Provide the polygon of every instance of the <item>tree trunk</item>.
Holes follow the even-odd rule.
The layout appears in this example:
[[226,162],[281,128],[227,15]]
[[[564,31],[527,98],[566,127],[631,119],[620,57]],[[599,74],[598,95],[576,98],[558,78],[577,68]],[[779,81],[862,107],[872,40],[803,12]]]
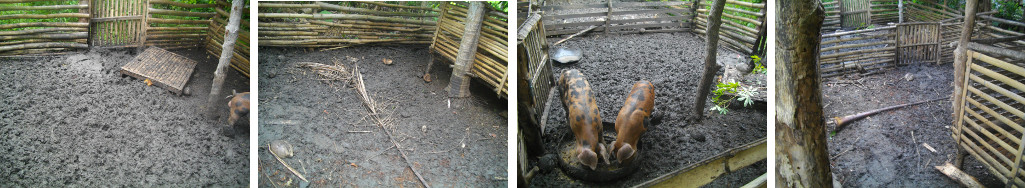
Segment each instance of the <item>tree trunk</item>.
[[697,94],[693,108],[693,113],[694,121],[699,122],[703,119],[705,105],[711,88],[715,73],[721,68],[716,62],[716,56],[719,44],[719,31],[722,20],[722,14],[725,3],[726,0],[715,0],[713,4],[712,9],[708,18],[706,34],[706,48],[707,48],[703,75],[698,86]]
[[212,87],[209,95],[207,107],[209,117],[216,119],[218,106],[227,106],[219,102],[223,97],[221,94],[222,87],[226,76],[225,70],[226,71],[230,63],[234,49],[235,44],[238,37],[238,30],[240,29],[242,9],[246,0],[233,0],[229,22],[227,26],[224,41],[222,45],[222,50],[217,67],[214,73],[214,78]]
[[[968,48],[967,46],[969,42],[975,23],[978,0],[967,0],[966,5],[964,23],[959,40],[958,45],[953,53],[955,58],[953,64],[955,69],[954,74],[954,88],[952,98],[952,108],[955,113],[960,112],[963,102],[960,96],[962,96],[962,87],[959,83],[964,81],[965,76],[966,64],[968,57],[965,56]],[[963,158],[967,153],[963,148],[956,144],[958,150],[955,158],[954,165],[959,168],[963,166]],[[955,130],[955,143],[960,144],[960,127],[956,127],[959,130]],[[960,121],[959,114],[952,114],[954,117],[955,125]]]
[[466,97],[469,93],[468,88],[470,80],[471,69],[474,61],[474,57],[477,51],[478,39],[479,39],[484,12],[482,2],[471,2],[468,11],[464,31],[457,54],[454,67],[448,88],[450,97]]
[[777,187],[832,187],[832,178],[827,147],[826,130],[821,102],[822,96],[820,89],[820,72],[818,64],[822,24],[824,19],[824,10],[819,0],[794,0],[790,1],[776,0],[776,36],[777,46],[775,63],[776,113],[775,121],[776,143]]

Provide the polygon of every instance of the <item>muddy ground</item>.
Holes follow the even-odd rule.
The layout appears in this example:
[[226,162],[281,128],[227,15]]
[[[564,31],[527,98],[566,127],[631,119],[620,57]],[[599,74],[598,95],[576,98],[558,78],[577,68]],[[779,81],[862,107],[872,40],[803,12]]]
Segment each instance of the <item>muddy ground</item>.
[[[641,79],[650,80],[656,89],[655,113],[664,113],[664,119],[661,124],[650,126],[641,141],[646,149],[639,151],[646,158],[640,163],[641,167],[636,173],[619,180],[603,183],[585,182],[571,179],[558,169],[549,169],[535,177],[529,185],[536,187],[597,186],[624,187],[638,184],[718,154],[729,149],[766,137],[766,109],[736,108],[724,115],[709,111],[701,124],[689,124],[687,118],[690,114],[697,86],[701,76],[705,53],[705,41],[689,33],[658,33],[660,34],[601,35],[586,35],[572,39],[560,45],[579,47],[585,52],[581,62],[564,66],[554,66],[556,75],[567,68],[579,69],[589,81],[596,98],[603,121],[613,122],[633,83]],[[565,118],[565,112],[558,100],[550,100],[554,103],[543,136],[547,151],[559,151],[555,143],[560,136],[570,134]],[[735,187],[745,184],[766,172],[766,162],[759,162],[740,171],[720,177],[708,187]],[[738,53],[720,49],[718,59],[737,59]],[[710,109],[712,105],[709,101],[705,109]],[[550,38],[551,43],[561,38]]]
[[[394,118],[395,122],[389,129],[416,170],[434,187],[505,187],[507,183],[507,121],[506,116],[507,102],[476,81],[471,84],[471,98],[453,99],[450,108],[446,88],[451,75],[451,68],[443,61],[435,62],[431,71],[433,82],[426,83],[421,77],[431,57],[426,46],[404,47],[356,47],[327,51],[309,51],[297,48],[260,48],[260,93],[259,182],[262,187],[289,185],[298,186],[300,181],[270,155],[265,146],[275,140],[284,140],[295,146],[295,157],[283,159],[311,181],[311,186],[374,187],[419,187],[420,183],[381,128],[363,118],[368,114],[354,89],[342,86],[342,81],[321,81],[321,77],[308,69],[295,67],[297,62],[313,62],[330,64],[336,59],[350,70],[357,65],[363,75],[368,92],[377,101],[384,104],[382,116]],[[382,58],[393,59],[393,65],[383,65]]]
[[[832,167],[837,179],[846,187],[959,187],[960,185],[939,172],[934,168],[954,159],[956,150],[954,141],[951,136],[952,117],[951,100],[943,100],[899,109],[881,113],[849,124],[829,140],[829,149]],[[849,115],[884,107],[938,98],[949,98],[952,92],[953,68],[950,64],[917,63],[885,70],[880,74],[865,76],[843,76],[825,79],[822,84],[824,112],[827,119]],[[966,158],[963,170],[975,177],[988,187],[1003,187],[1002,183],[979,162],[970,156]],[[925,148],[923,143],[937,149],[935,153]],[[911,81],[905,79],[905,75],[910,75]],[[830,125],[830,130],[835,129]]]
[[[221,131],[227,120],[227,102],[217,106],[222,114],[215,120],[206,118],[204,113],[217,59],[209,57],[203,49],[171,51],[200,62],[187,85],[195,95],[189,96],[178,96],[155,86],[149,87],[141,80],[123,76],[118,72],[121,66],[131,61],[137,55],[131,50],[96,50],[86,53],[36,58],[0,58],[0,139],[0,187],[64,187],[68,186],[99,187],[117,186],[134,187],[245,187],[248,183],[249,134],[245,130],[233,137],[224,136]],[[230,95],[231,90],[248,91],[248,80],[234,71],[228,71],[225,96]]]

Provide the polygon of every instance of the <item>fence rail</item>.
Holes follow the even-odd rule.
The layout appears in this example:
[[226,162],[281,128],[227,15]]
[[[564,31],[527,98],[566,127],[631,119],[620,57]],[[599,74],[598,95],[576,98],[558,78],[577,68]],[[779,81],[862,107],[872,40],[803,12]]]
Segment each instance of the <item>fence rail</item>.
[[693,17],[692,1],[643,2],[616,2],[606,1],[605,3],[574,5],[555,5],[543,6],[538,9],[545,12],[542,19],[547,30],[545,33],[550,36],[572,34],[591,26],[598,26],[592,31],[600,31],[608,33],[637,33],[670,32],[688,31],[693,27],[690,23]]
[[430,44],[434,33],[438,28],[439,9],[427,7],[414,7],[388,4],[376,2],[344,2],[350,6],[343,6],[336,3],[318,2],[262,2],[258,4],[260,33],[258,38],[261,46],[314,47],[344,47],[368,44]]
[[[0,15],[0,21],[5,21],[0,26],[0,56],[5,56],[35,54],[55,54],[84,49],[88,49],[89,11],[89,1],[46,1],[38,0],[28,1],[22,0],[16,1],[12,0],[0,1],[0,5],[17,3],[42,2],[66,3],[62,5],[24,6],[22,5],[0,6],[0,12],[9,13],[5,15]],[[58,11],[54,14],[38,13],[37,12],[49,12]]]
[[[766,10],[765,3],[754,3],[731,0],[727,0],[722,16],[722,24],[719,31],[720,39],[720,43],[725,46],[746,54],[755,54],[764,49],[765,31],[766,27],[764,26]],[[696,26],[693,32],[703,35],[706,33],[707,21],[711,1],[700,1],[697,11]],[[751,11],[752,9],[758,11]]]

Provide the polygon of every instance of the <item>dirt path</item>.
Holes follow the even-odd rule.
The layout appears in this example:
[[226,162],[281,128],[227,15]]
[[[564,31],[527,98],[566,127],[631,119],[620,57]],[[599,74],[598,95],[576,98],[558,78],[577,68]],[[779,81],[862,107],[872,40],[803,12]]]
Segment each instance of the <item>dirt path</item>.
[[[296,156],[285,161],[305,175],[315,186],[338,185],[345,187],[417,187],[420,183],[380,128],[364,120],[366,110],[352,88],[330,86],[342,83],[322,81],[312,71],[296,68],[296,62],[330,63],[336,58],[349,68],[358,63],[368,91],[376,101],[387,104],[383,116],[394,118],[396,123],[389,130],[414,166],[432,187],[504,187],[507,183],[506,177],[507,119],[503,114],[507,106],[506,99],[500,99],[482,84],[475,82],[471,85],[472,98],[452,100],[450,109],[446,88],[452,71],[445,62],[437,61],[432,69],[433,82],[426,83],[420,78],[430,58],[426,46],[411,47],[357,47],[323,52],[300,49],[260,48],[260,130],[259,145],[264,146],[275,140],[285,140],[296,146]],[[292,175],[273,158],[265,148],[258,150],[260,158],[260,186],[270,186],[271,181],[279,187],[291,179],[293,186],[297,186],[299,179]],[[394,65],[382,65],[382,58],[392,59]]]
[[[733,109],[727,115],[711,114],[700,124],[688,124],[685,117],[689,115],[700,76],[705,52],[703,40],[689,33],[662,33],[638,35],[614,35],[607,37],[600,35],[583,36],[566,42],[562,45],[578,47],[584,51],[583,59],[578,63],[566,66],[556,66],[555,73],[568,68],[579,69],[587,78],[595,93],[603,121],[612,122],[633,82],[643,79],[651,81],[656,89],[655,112],[665,113],[665,118],[661,124],[649,127],[641,142],[646,143],[648,149],[640,151],[645,157],[638,172],[623,179],[608,183],[598,184],[570,179],[559,169],[550,169],[534,178],[529,186],[542,187],[553,187],[590,185],[600,185],[614,187],[632,186],[717,154],[730,148],[739,146],[766,136],[766,113],[764,109],[741,108]],[[543,139],[547,151],[557,151],[557,146],[553,142],[568,134],[569,128],[565,124],[565,113],[558,101],[554,105],[547,121],[550,127],[545,130]],[[760,162],[739,172],[725,176],[708,186],[713,187],[742,185],[766,172],[766,163]],[[738,54],[725,50],[720,50],[719,59],[735,58]],[[560,39],[552,38],[550,43]]]
[[[829,149],[834,172],[845,187],[955,187],[960,186],[933,168],[953,159],[956,150],[950,128],[952,120],[951,103],[948,99],[881,113],[849,124],[846,128],[829,140]],[[919,63],[888,70],[880,74],[864,77],[837,77],[823,80],[824,114],[828,118],[853,114],[883,107],[944,97],[949,97],[953,88],[951,84],[953,67],[948,64],[938,65],[927,63]],[[984,166],[972,157],[966,157],[964,169],[967,173],[977,178],[988,187],[999,187],[1003,186]],[[925,142],[937,150],[935,154],[921,145]],[[909,81],[904,78],[909,73],[913,79]]]
[[[157,87],[148,87],[140,80],[122,77],[118,71],[120,67],[133,59],[135,54],[122,50],[94,50],[90,53],[27,59],[0,59],[0,114],[0,168],[0,187],[55,187],[76,186],[91,187],[114,186],[141,187],[164,186],[179,187],[242,187],[248,184],[248,133],[243,133],[233,138],[221,135],[221,128],[226,124],[227,106],[224,102],[221,118],[216,121],[207,119],[201,113],[211,87],[212,73],[217,61],[199,50],[173,51],[200,62],[188,85],[196,95],[180,97]],[[229,71],[226,93],[230,94],[231,90],[248,91],[248,82],[234,71]]]

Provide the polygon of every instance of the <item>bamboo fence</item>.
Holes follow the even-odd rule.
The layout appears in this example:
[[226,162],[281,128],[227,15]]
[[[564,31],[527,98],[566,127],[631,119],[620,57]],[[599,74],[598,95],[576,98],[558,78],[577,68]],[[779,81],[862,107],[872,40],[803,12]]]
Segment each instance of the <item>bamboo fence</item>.
[[[29,21],[15,20],[19,23],[0,24],[0,56],[25,55],[49,55],[94,47],[139,47],[141,43],[146,46],[154,46],[166,49],[205,48],[212,55],[218,58],[223,40],[224,28],[230,5],[226,0],[219,0],[212,4],[192,4],[169,0],[134,1],[130,0],[80,0],[67,5],[25,6],[0,6],[0,11],[51,10],[73,10],[78,13],[36,14],[14,14],[0,15],[0,20],[26,19]],[[235,51],[231,66],[248,77],[249,58],[249,31],[248,21],[243,20],[239,38],[240,42],[236,43]],[[44,0],[15,0],[13,1],[0,1],[0,4],[46,1]],[[77,18],[77,20],[64,22],[50,22],[54,18]],[[243,9],[244,20],[248,15],[248,9]]]
[[896,23],[900,21],[900,0],[832,0],[822,2],[826,15],[823,25],[823,30],[828,31],[833,31],[843,29],[856,29],[869,27],[873,24],[878,25],[887,25],[890,23]]
[[[217,0],[214,7],[215,14],[212,14],[207,31],[207,35],[203,36],[199,39],[200,45],[205,46],[206,52],[216,58],[220,58],[226,32],[224,27],[227,25],[231,7],[231,3],[224,0]],[[241,24],[239,30],[239,35],[235,44],[230,66],[238,71],[245,76],[249,78],[250,52],[250,45],[248,41],[250,41],[249,9],[243,7]]]
[[[21,6],[13,3],[38,2],[42,0],[34,0],[32,1],[0,1],[0,5],[11,5],[9,6],[0,6],[0,18],[5,24],[0,24],[0,56],[6,56],[36,54],[50,54],[74,51],[88,48],[89,10],[89,1],[85,0],[77,1],[71,1],[70,5]],[[32,10],[39,10],[60,11],[69,13],[44,14],[36,13]]]
[[[719,42],[724,46],[746,54],[759,54],[764,53],[766,29],[765,25],[766,7],[765,3],[754,3],[731,0],[727,0],[721,17],[722,21],[719,32],[720,37]],[[696,25],[694,32],[703,36],[706,34],[707,20],[709,12],[709,7],[712,2],[702,0],[696,10],[697,16],[695,20]]]
[[[471,74],[480,79],[502,97],[507,97],[507,89],[508,77],[507,73],[508,55],[508,39],[507,14],[486,8],[478,42],[477,52],[474,57]],[[463,35],[468,3],[462,2],[453,2],[440,5],[440,14],[431,44],[430,49],[451,63],[455,62],[461,39]]]
[[545,28],[540,15],[535,13],[527,17],[519,27],[518,37],[517,35],[518,77],[517,82],[520,89],[520,106],[527,109],[528,114],[530,118],[530,122],[543,127],[545,120],[542,116],[552,91],[552,83],[554,82],[552,66],[548,56],[548,42],[546,41]]
[[870,72],[889,67],[895,66],[896,53],[896,26],[887,26],[877,28],[826,34],[822,35],[819,61],[821,69],[822,77],[830,77],[849,73],[866,72]]
[[[929,2],[921,4],[913,2],[903,2],[901,13],[905,23],[891,23],[886,26],[850,31],[844,31],[822,35],[820,64],[822,68],[822,77],[829,77],[851,73],[868,73],[883,68],[892,67],[899,63],[904,63],[929,61],[940,63],[946,63],[953,62],[954,50],[957,45],[950,45],[958,40],[963,26],[963,12],[947,8],[944,6]],[[992,17],[993,12],[979,13],[975,31],[972,36],[972,40],[993,39],[1004,38],[1024,35],[1017,32],[999,28],[992,25],[997,23],[1014,25],[1022,23]],[[1018,50],[1025,49],[1025,40],[996,42],[995,46]],[[939,26],[932,29],[919,28],[903,32],[898,31],[900,26],[922,26],[935,24]],[[839,26],[824,25],[823,30]],[[939,48],[938,52],[933,48]]]
[[598,26],[592,31],[602,31],[606,33],[640,33],[689,31],[693,27],[691,23],[693,16],[693,1],[636,2],[619,2],[605,1],[607,2],[592,4],[554,5],[540,6],[539,10],[545,12],[542,19],[547,28],[546,35],[553,36],[576,33],[581,30],[590,26]]
[[259,2],[258,24],[260,28],[258,39],[261,46],[302,47],[335,47],[339,48],[367,44],[430,44],[438,25],[436,21],[439,15],[439,9],[428,7],[421,7],[387,4],[379,2],[344,2],[349,6],[343,6],[333,2]]
[[[961,96],[955,96],[963,102],[959,111],[955,113],[955,126],[952,127],[953,137],[959,147],[985,165],[991,173],[1009,186],[1025,187],[1025,171],[1022,167],[1025,153],[1025,145],[1022,144],[1025,120],[1025,69],[1022,63],[1012,63],[1016,61],[1021,62],[1025,56],[1022,51],[1009,51],[1005,53],[995,53],[1003,49],[997,47],[973,44],[967,54],[970,58],[966,65],[965,76],[964,80],[954,81],[962,86]],[[1017,56],[1012,58],[1004,55]]]

